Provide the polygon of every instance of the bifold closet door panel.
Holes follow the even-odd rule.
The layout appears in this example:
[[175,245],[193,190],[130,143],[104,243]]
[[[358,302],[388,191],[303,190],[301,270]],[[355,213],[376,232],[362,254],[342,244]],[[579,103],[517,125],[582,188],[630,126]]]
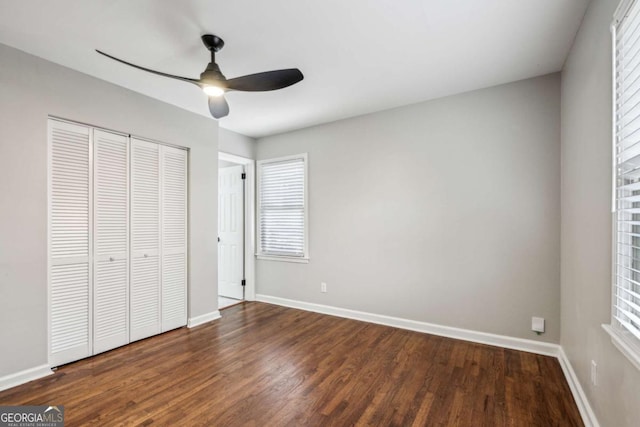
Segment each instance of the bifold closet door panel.
[[187,239],[187,199],[187,154],[185,150],[165,146],[161,146],[161,170],[162,208],[161,212],[162,230],[161,249],[162,257],[162,332],[186,325],[187,321]]
[[160,145],[131,138],[131,256],[130,299],[130,340],[134,341],[161,333],[160,243]]
[[91,317],[92,279],[91,250],[91,161],[91,129],[87,127],[58,121],[50,119],[48,123],[49,157],[49,228],[49,362],[53,367],[86,357],[92,354]]
[[129,270],[128,241],[129,191],[128,168],[128,137],[99,130],[94,130],[94,192],[93,196],[94,204],[94,272],[93,287],[94,339],[93,344],[94,354],[109,350],[129,343],[129,297],[128,280]]

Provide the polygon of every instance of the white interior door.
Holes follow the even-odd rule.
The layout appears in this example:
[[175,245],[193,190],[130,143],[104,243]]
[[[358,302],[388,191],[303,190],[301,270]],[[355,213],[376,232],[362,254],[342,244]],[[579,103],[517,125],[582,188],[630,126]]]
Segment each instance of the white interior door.
[[91,227],[92,210],[91,163],[91,130],[87,127],[49,119],[49,182],[50,186],[49,227],[49,308],[50,350],[49,361],[52,367],[90,356],[92,352],[92,302]]
[[219,197],[218,206],[219,210],[218,219],[219,244],[218,249],[218,279],[219,295],[232,298],[243,299],[243,290],[242,283],[243,277],[244,243],[244,196],[243,191],[244,183],[242,177],[243,165],[219,169]]
[[186,325],[187,321],[187,202],[187,154],[185,150],[161,145],[161,200],[162,210],[161,214],[162,230],[161,248],[162,268],[161,282],[162,290],[162,332]]
[[160,304],[161,298],[160,275],[160,180],[159,145],[131,138],[131,258],[130,299],[130,340],[134,341],[161,333]]
[[129,340],[129,297],[128,278],[129,274],[128,247],[129,186],[128,177],[128,137],[99,130],[94,130],[94,229],[93,240],[94,244],[93,313],[93,349],[94,354],[127,344]]

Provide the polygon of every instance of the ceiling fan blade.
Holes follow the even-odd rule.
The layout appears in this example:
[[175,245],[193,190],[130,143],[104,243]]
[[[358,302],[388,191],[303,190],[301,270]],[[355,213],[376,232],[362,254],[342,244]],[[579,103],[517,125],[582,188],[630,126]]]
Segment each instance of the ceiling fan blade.
[[229,106],[224,96],[210,96],[208,99],[209,109],[211,114],[214,118],[219,119],[228,115],[229,113]]
[[179,80],[198,85],[200,85],[200,81],[196,79],[192,79],[190,78],[173,75],[157,71],[140,66],[136,65],[115,57],[96,49],[96,52],[102,55],[119,62],[135,68],[161,76]]
[[293,69],[288,69],[271,71],[248,75],[227,80],[225,84],[226,88],[230,90],[245,91],[253,92],[254,91],[268,91],[275,90],[287,87],[299,82],[305,78],[299,69],[295,68]]

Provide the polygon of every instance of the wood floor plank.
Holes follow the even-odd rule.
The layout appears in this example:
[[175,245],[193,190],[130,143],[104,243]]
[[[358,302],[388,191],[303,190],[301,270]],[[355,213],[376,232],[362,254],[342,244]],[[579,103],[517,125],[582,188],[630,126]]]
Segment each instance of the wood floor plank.
[[558,362],[555,358],[456,340],[256,302],[225,308],[222,319],[193,329],[179,329],[59,368],[54,375],[0,393],[0,405],[65,405],[66,426],[156,425],[287,426],[377,425],[390,426],[583,426],[580,416]]

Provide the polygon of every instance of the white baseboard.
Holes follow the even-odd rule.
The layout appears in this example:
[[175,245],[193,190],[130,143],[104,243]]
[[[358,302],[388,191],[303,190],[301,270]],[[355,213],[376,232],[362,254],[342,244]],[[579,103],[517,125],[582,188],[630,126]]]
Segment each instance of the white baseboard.
[[559,353],[560,345],[536,341],[452,327],[394,317],[324,305],[316,304],[259,294],[255,297],[258,301],[330,315],[373,323],[441,336],[506,348],[557,357]]
[[192,328],[214,320],[220,319],[221,315],[219,310],[217,310],[212,312],[208,313],[188,319],[187,327]]
[[558,359],[586,427],[599,427],[599,424],[573,369],[563,350],[560,345],[464,329],[376,314],[293,300],[261,294],[257,294],[255,300],[267,303],[346,318],[384,325],[451,338],[496,346],[554,357]]
[[599,423],[582,387],[574,370],[562,347],[560,347],[558,358],[561,367],[566,378],[573,395],[574,399],[582,417],[584,423],[586,427],[599,427]]
[[4,390],[53,374],[53,372],[48,365],[41,365],[36,367],[28,369],[12,374],[0,377],[0,391]]

